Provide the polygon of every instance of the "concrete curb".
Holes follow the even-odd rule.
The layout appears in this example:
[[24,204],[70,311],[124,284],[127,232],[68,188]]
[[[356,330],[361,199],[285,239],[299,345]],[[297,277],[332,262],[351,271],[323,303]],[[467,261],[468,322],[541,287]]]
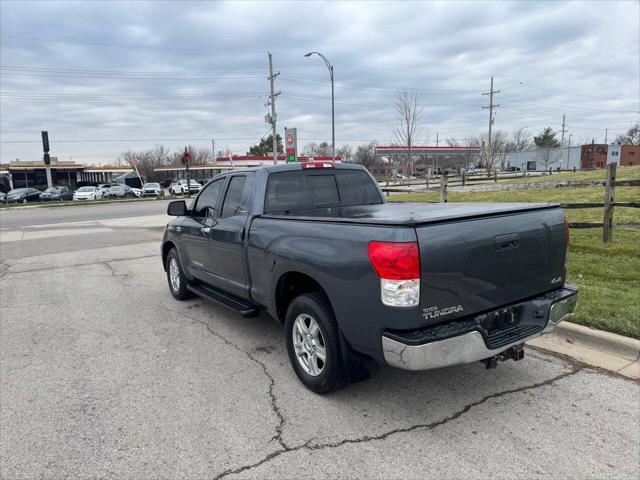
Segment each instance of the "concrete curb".
[[640,340],[635,339],[568,322],[562,322],[550,333],[537,338],[527,343],[535,347],[569,356],[583,363],[617,373],[636,380],[640,379]]

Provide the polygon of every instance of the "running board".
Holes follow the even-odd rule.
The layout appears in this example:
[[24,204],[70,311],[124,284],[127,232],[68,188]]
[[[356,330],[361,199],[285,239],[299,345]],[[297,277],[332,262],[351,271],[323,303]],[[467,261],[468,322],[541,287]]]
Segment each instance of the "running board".
[[259,311],[256,305],[236,297],[213,287],[199,283],[197,284],[188,284],[187,287],[190,291],[208,300],[214,301],[223,305],[240,314],[241,316],[246,318],[258,316]]

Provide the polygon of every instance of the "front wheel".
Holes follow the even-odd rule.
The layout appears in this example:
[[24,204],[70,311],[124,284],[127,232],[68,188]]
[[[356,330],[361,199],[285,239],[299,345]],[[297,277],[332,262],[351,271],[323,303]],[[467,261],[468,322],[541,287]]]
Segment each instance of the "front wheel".
[[334,316],[328,301],[323,293],[315,292],[302,295],[294,299],[288,308],[285,321],[287,350],[289,358],[293,368],[300,381],[309,389],[319,394],[325,394],[343,388],[346,384],[346,375],[340,348],[340,333]]
[[187,287],[187,280],[181,265],[179,257],[175,248],[172,248],[168,254],[166,260],[166,270],[169,287],[172,294],[177,300],[185,300],[194,297],[192,293]]

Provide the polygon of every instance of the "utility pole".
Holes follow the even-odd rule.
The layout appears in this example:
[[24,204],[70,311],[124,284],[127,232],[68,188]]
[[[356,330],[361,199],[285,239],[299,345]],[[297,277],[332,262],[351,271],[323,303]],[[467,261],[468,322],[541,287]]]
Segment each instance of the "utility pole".
[[215,145],[215,140],[213,139],[211,140],[212,144],[212,154],[213,162],[216,163]]
[[487,150],[485,150],[487,169],[489,164],[489,155],[491,155],[492,149],[492,126],[494,121],[493,114],[493,109],[498,107],[501,105],[493,105],[493,95],[500,92],[500,90],[494,91],[493,87],[494,83],[494,77],[491,75],[490,92],[484,93],[482,95],[489,95],[489,107],[484,106],[481,108],[489,110],[489,125],[488,129]]
[[605,131],[605,138],[604,143],[607,144],[608,138],[608,128],[606,128]]
[[561,146],[564,146],[564,140],[566,128],[565,127],[565,122],[566,116],[567,115],[563,114],[562,124],[561,137]]
[[269,51],[268,56],[269,69],[270,91],[270,96],[267,105],[271,105],[271,116],[267,115],[268,123],[271,123],[272,127],[273,155],[273,164],[277,165],[278,152],[277,149],[276,124],[276,119],[275,100],[277,96],[281,94],[281,92],[275,92],[274,85],[274,80],[281,72],[273,73],[272,55]]

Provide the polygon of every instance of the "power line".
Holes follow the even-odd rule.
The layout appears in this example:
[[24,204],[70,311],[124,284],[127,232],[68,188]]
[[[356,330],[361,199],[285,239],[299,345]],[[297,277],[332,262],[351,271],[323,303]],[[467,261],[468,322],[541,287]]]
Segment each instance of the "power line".
[[264,53],[264,50],[232,49],[208,49],[186,48],[169,47],[145,45],[121,44],[83,41],[64,39],[53,39],[16,35],[1,35],[0,38],[16,39],[41,42],[46,43],[60,43],[93,46],[115,48],[127,48],[144,49],[164,51],[201,52],[218,53]]

